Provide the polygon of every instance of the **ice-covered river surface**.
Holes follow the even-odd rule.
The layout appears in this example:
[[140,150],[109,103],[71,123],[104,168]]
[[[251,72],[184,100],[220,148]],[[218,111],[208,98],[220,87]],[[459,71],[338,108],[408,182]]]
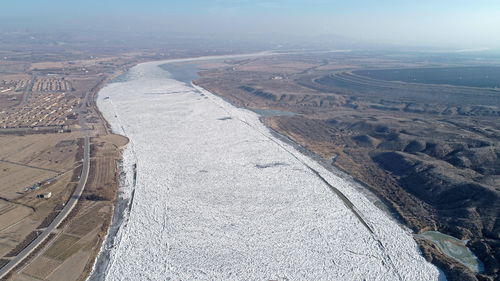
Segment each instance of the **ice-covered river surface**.
[[[105,274],[105,280],[411,280],[440,280],[439,271],[421,256],[410,233],[400,227],[354,188],[354,184],[335,175],[291,146],[275,138],[260,121],[256,113],[235,107],[203,89],[170,79],[166,71],[159,67],[164,61],[140,64],[132,68],[126,76],[125,81],[108,84],[98,95],[98,106],[115,132],[128,136],[131,141],[124,153],[124,166],[129,180],[121,187],[125,197],[135,196],[116,237]],[[353,204],[358,216],[340,198],[329,185],[341,191]],[[133,179],[133,168],[136,163],[137,179]]]

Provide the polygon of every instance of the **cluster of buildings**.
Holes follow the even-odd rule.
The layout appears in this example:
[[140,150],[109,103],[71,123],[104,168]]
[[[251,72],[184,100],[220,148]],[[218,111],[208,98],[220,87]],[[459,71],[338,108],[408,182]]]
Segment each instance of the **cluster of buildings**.
[[64,93],[33,93],[25,104],[17,107],[14,111],[6,111],[0,112],[0,128],[31,128],[42,127],[63,126],[68,124],[68,120],[75,119],[76,117],[76,109],[80,103],[80,99],[73,96],[68,96]]
[[34,92],[54,92],[67,91],[71,90],[71,86],[69,82],[63,79],[55,78],[39,78],[34,84],[32,90]]
[[27,86],[29,82],[30,81],[25,79],[17,80],[7,80],[1,79],[0,82],[0,94],[12,91],[14,91],[18,92],[24,90]]

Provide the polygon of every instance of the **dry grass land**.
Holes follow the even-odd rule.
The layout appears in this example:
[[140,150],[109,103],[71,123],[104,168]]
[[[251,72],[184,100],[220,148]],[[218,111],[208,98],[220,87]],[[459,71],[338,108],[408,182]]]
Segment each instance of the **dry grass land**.
[[107,230],[111,217],[117,182],[116,162],[120,157],[120,150],[127,142],[126,138],[115,135],[105,135],[101,137],[93,138],[92,143],[91,169],[88,182],[81,199],[76,208],[78,212],[73,212],[70,219],[62,226],[53,240],[49,243],[28,263],[12,276],[11,280],[59,280],[63,281],[78,280],[84,280],[90,270]]
[[[0,253],[2,257],[24,242],[26,236],[42,226],[45,220],[56,210],[61,208],[63,204],[69,197],[73,190],[74,186],[71,182],[73,171],[76,166],[76,162],[81,160],[76,158],[78,147],[76,139],[78,134],[45,134],[41,135],[18,136],[12,135],[0,135],[0,144],[3,148],[0,152],[0,236],[4,242],[0,244]],[[53,196],[49,199],[41,199],[36,196],[50,191]]]

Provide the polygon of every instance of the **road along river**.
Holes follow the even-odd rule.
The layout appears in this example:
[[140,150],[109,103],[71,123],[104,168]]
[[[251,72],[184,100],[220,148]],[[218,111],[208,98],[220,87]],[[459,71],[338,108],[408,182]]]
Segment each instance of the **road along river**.
[[365,280],[437,280],[443,278],[437,269],[421,256],[410,233],[399,226],[355,188],[355,184],[337,176],[290,145],[276,138],[260,121],[256,113],[235,107],[203,89],[170,78],[169,73],[158,66],[170,61],[142,63],[134,67],[118,82],[110,83],[99,93],[98,105],[115,132],[130,137],[130,142],[124,154],[123,169],[126,173],[121,188],[123,202],[130,202],[128,208],[121,208],[120,220],[114,220],[115,232],[104,247],[91,280]]

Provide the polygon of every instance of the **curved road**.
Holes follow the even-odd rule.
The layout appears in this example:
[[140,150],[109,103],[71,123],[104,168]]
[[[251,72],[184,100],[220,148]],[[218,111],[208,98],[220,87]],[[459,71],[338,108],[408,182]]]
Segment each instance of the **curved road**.
[[12,270],[31,254],[41,243],[47,239],[50,234],[54,231],[69,214],[73,209],[76,205],[82,193],[88,178],[89,171],[90,165],[90,152],[89,137],[85,135],[84,148],[83,168],[81,173],[80,180],[73,194],[67,202],[63,209],[47,228],[33,241],[22,251],[7,264],[0,269],[0,278],[2,278],[8,273]]

